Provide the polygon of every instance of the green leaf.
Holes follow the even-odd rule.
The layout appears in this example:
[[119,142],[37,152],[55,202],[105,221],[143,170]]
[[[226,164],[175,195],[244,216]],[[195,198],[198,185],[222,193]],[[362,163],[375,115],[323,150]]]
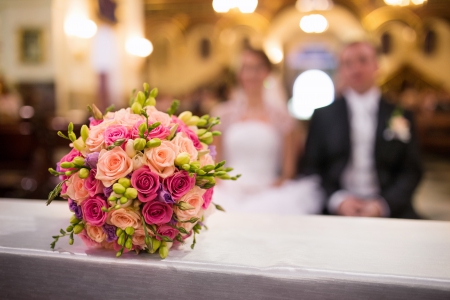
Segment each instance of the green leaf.
[[66,233],[63,229],[60,229],[60,233],[63,235],[67,234]]
[[108,106],[105,111],[105,114],[114,110],[115,109],[115,105],[113,104],[109,106]]
[[179,227],[176,229],[180,230],[178,231],[184,234],[188,234],[187,230],[186,229],[182,227]]
[[171,105],[167,112],[170,115],[168,116],[172,116],[175,113],[178,108],[180,104],[181,103],[177,100],[174,100]]
[[144,227],[145,238],[145,242],[148,248],[151,249],[152,247],[152,240],[148,233],[146,224],[144,218],[142,218],[143,227]]
[[224,208],[219,205],[213,203],[217,210],[225,212]]
[[191,245],[191,249],[194,249],[196,242],[196,234],[194,231],[193,238],[193,243]]
[[62,189],[62,185],[68,180],[65,180],[61,182],[49,193],[48,199],[46,203],[46,206],[48,206],[60,193]]

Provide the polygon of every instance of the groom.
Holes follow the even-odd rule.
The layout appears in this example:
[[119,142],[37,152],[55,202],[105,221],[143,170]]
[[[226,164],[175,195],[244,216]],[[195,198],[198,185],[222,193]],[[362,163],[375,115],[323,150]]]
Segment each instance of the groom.
[[327,213],[347,216],[410,218],[418,218],[411,203],[412,195],[420,180],[422,172],[418,146],[412,116],[409,112],[401,110],[386,102],[375,82],[378,68],[376,50],[369,43],[355,42],[345,47],[340,58],[340,72],[346,88],[342,97],[330,105],[316,110],[311,120],[302,167],[306,175],[316,174],[320,176],[327,196],[326,209]]

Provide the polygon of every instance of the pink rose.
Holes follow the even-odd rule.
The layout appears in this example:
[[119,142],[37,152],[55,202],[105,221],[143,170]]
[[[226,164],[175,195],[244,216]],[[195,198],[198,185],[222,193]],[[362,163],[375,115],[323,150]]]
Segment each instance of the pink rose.
[[148,202],[155,199],[158,194],[158,190],[160,187],[159,176],[151,171],[147,166],[142,166],[144,167],[138,169],[134,171],[131,177],[131,183],[134,188],[138,191],[138,199],[142,202]]
[[120,139],[124,139],[125,141],[129,139],[130,135],[127,128],[125,126],[121,125],[112,125],[108,127],[107,127],[104,132],[103,134],[104,138],[104,142],[106,146],[108,146],[112,145],[115,141]]
[[202,149],[202,145],[196,133],[189,128],[186,124],[175,116],[172,116],[172,122],[173,122],[179,125],[177,131],[178,132],[180,132],[185,133],[188,138],[193,142],[194,146],[197,150],[201,150]]
[[[159,126],[152,130],[148,136],[150,138],[158,138],[162,140],[167,138],[169,136],[170,132],[170,128],[162,125]],[[131,137],[134,139],[139,138],[139,126],[144,122],[139,122],[134,125],[131,132]],[[144,136],[147,136],[148,131],[146,131]]]
[[97,120],[92,117],[89,118],[90,123],[89,124],[89,128],[91,128],[102,123],[103,121],[103,119]]
[[104,122],[100,124],[91,128],[87,139],[85,143],[86,144],[86,148],[91,152],[97,152],[101,151],[104,147],[104,136],[103,134],[105,130],[105,126],[102,126],[106,123]]
[[207,209],[211,203],[214,192],[214,188],[212,186],[212,188],[205,190],[207,191],[203,194],[203,198],[204,202],[202,206],[203,209]]
[[81,205],[83,213],[84,218],[87,224],[94,226],[102,226],[105,222],[107,217],[106,213],[102,211],[102,207],[107,207],[106,201],[98,195],[93,197],[90,197],[84,201]]
[[120,208],[116,210],[115,209],[111,210],[108,214],[107,223],[111,225],[113,225],[120,228],[124,230],[128,227],[132,227],[136,229],[142,226],[141,219],[141,218],[138,212],[131,209]]
[[[178,230],[168,225],[165,224],[160,226],[159,227],[157,231],[157,232],[159,235],[166,236],[173,240],[175,239],[179,232]],[[156,239],[161,240],[161,237],[157,236]]]
[[102,227],[92,226],[88,224],[85,225],[85,230],[87,234],[94,242],[99,243],[103,242],[106,239],[106,235]]
[[191,161],[193,161],[197,160],[198,156],[198,152],[193,143],[188,137],[186,137],[184,133],[178,133],[174,139],[173,138],[172,143],[179,147],[179,152],[176,154],[178,155],[179,153],[186,152],[190,155]]
[[183,196],[190,190],[194,187],[195,183],[195,176],[190,177],[186,171],[180,171],[171,176],[168,177],[163,180],[163,184],[165,188],[172,196],[175,200],[179,199]]
[[195,208],[188,210],[182,210],[177,207],[176,206],[174,210],[177,217],[180,221],[186,221],[198,215],[201,209],[204,202],[203,197],[205,190],[202,189],[197,186],[196,186],[185,195],[179,201],[183,201]]
[[66,195],[80,205],[83,201],[89,197],[89,191],[85,189],[84,184],[84,179],[82,179],[77,175],[79,174],[73,174],[73,175],[69,177],[68,181],[66,181],[67,188],[66,193]]
[[[77,150],[74,148],[72,148],[70,152],[61,158],[60,162],[57,165],[57,171],[62,172],[64,172],[70,170],[75,170],[75,168],[65,169],[60,167],[60,164],[64,162],[72,162],[73,159],[78,156],[81,156],[81,153]],[[59,179],[64,180],[68,178],[68,176],[63,175],[59,177],[61,178]]]
[[158,225],[167,223],[171,220],[173,212],[172,208],[169,204],[157,201],[150,201],[145,204],[142,209],[142,214],[147,224],[156,224]]
[[100,152],[97,167],[97,172],[96,179],[101,180],[106,188],[107,187],[111,186],[115,181],[128,175],[133,169],[133,162],[126,153],[121,147],[114,147],[112,150],[108,151],[104,149]]
[[144,156],[145,164],[149,166],[150,169],[161,177],[165,178],[173,174],[175,170],[174,161],[179,152],[179,147],[173,143],[164,139],[159,147],[145,149]]
[[91,169],[89,173],[89,177],[84,180],[84,187],[88,192],[91,197],[95,196],[97,194],[103,193],[103,189],[104,187],[101,181],[96,179],[95,178],[97,173],[97,169]]

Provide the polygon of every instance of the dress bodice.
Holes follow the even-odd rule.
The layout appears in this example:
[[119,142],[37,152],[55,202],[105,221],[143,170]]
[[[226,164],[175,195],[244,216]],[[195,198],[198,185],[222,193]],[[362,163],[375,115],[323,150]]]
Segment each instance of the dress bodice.
[[280,167],[282,144],[282,138],[279,131],[268,123],[250,120],[252,121],[241,121],[231,124],[224,132],[223,136],[224,156],[227,161],[227,165],[231,166],[239,173],[245,174],[238,180],[239,186],[250,188],[266,187],[275,181],[279,173]]

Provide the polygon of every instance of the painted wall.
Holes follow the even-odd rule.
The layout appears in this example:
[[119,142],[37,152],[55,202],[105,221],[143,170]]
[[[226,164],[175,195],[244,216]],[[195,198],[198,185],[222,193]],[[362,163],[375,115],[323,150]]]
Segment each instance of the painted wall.
[[[20,82],[52,82],[54,77],[54,63],[52,41],[52,35],[51,0],[1,0],[0,4],[0,72],[5,76],[8,81],[13,83]],[[42,29],[44,40],[43,46],[44,54],[43,62],[38,64],[25,64],[20,61],[19,40],[19,34],[21,30],[27,28],[35,28]]]

